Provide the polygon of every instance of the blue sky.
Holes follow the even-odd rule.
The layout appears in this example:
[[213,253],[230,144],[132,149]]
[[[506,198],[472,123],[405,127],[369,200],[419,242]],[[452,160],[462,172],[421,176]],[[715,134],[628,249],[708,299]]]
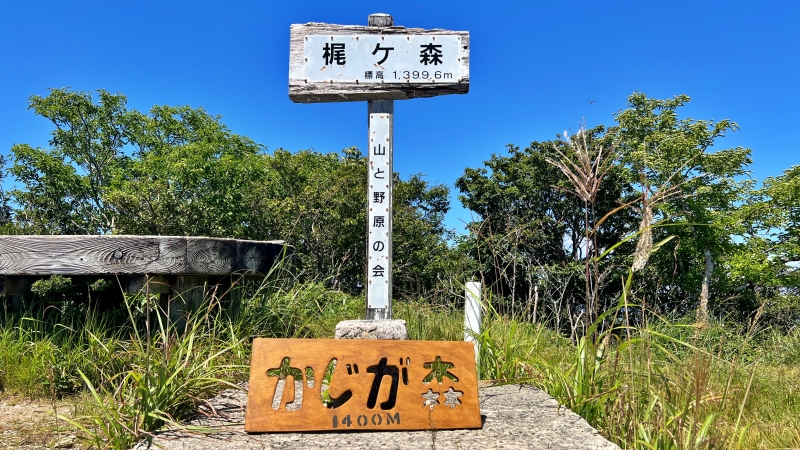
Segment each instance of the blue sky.
[[[800,97],[800,1],[612,1],[524,2],[410,1],[386,3],[360,1],[246,2],[66,1],[6,2],[0,14],[0,151],[6,154],[15,142],[47,147],[51,123],[26,110],[29,95],[47,95],[47,88],[66,87],[89,92],[102,88],[127,95],[129,107],[147,111],[154,104],[191,105],[219,115],[234,132],[248,136],[272,149],[335,151],[351,146],[366,147],[366,104],[362,102],[325,104],[295,104],[288,99],[289,26],[293,23],[319,22],[365,25],[369,14],[379,12],[393,14],[397,26],[466,30],[471,33],[470,94],[395,102],[395,168],[404,178],[413,173],[425,173],[429,181],[452,185],[466,167],[477,167],[493,153],[503,153],[508,142],[523,146],[533,140],[547,140],[586,121],[587,126],[613,123],[612,114],[625,107],[626,97],[636,90],[658,99],[686,93],[693,100],[681,113],[687,118],[736,121],[742,129],[719,142],[718,147],[740,146],[753,148],[753,176],[760,181],[800,162],[800,146],[793,134]],[[453,210],[446,220],[454,228],[470,218],[453,193]]]

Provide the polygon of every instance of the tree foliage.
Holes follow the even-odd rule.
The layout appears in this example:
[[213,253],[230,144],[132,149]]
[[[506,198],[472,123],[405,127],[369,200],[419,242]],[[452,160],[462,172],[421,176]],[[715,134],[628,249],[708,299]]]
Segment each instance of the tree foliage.
[[[601,311],[615,302],[621,285],[619,271],[630,265],[637,273],[635,291],[640,300],[662,312],[684,314],[699,306],[704,321],[710,304],[718,308],[745,294],[735,290],[727,267],[723,262],[738,249],[732,215],[749,197],[754,183],[749,177],[750,149],[715,149],[716,142],[739,126],[728,119],[717,122],[679,118],[678,110],[690,100],[686,95],[658,101],[636,92],[628,98],[628,107],[615,115],[616,124],[607,130],[601,126],[553,141],[532,143],[525,151],[510,145],[508,156],[492,156],[483,169],[467,169],[457,183],[463,204],[478,215],[478,221],[471,224],[470,253],[483,263],[482,274],[493,273],[489,280],[498,295],[521,305],[530,304],[530,293],[544,290],[540,307],[547,309],[548,302],[563,302],[567,313],[551,307],[556,321],[575,320],[576,314],[596,315],[590,298],[596,295]],[[653,253],[654,242],[669,242],[660,252]],[[599,171],[605,157],[609,166]],[[752,311],[753,305],[735,305]],[[605,251],[622,241],[611,253]]]
[[116,226],[113,231],[123,234],[184,235],[201,235],[240,238],[248,234],[245,217],[251,211],[246,201],[250,190],[263,177],[264,169],[260,159],[264,148],[248,138],[231,133],[220,121],[220,117],[211,116],[200,108],[156,106],[147,115],[134,111],[129,114],[132,155],[119,163],[112,175],[110,186],[104,198],[113,210]]
[[10,172],[24,188],[12,191],[11,195],[19,207],[16,215],[19,225],[29,233],[94,234],[110,230],[114,223],[104,199],[109,181],[115,168],[126,157],[121,153],[129,141],[127,126],[129,115],[125,108],[125,96],[100,91],[98,104],[94,103],[91,94],[58,89],[53,89],[48,97],[32,96],[28,108],[51,121],[55,128],[51,135],[50,149],[34,148],[26,144],[17,145],[12,148],[13,162]]
[[[444,216],[449,208],[449,187],[431,184],[419,173],[404,179],[394,173],[394,291],[397,297],[429,297],[438,292],[461,296],[460,283],[473,275],[491,287],[494,307],[535,320],[550,319],[557,327],[574,332],[616,303],[628,272],[635,274],[631,294],[639,304],[665,314],[685,315],[696,310],[701,322],[711,314],[733,314],[741,321],[758,311],[792,323],[800,300],[800,167],[793,167],[757,188],[749,173],[750,149],[718,147],[724,137],[739,128],[735,122],[681,118],[680,111],[690,100],[685,94],[660,101],[635,92],[610,128],[599,126],[546,141],[535,141],[525,148],[509,145],[505,155],[492,155],[481,168],[467,168],[455,184],[464,206],[476,215],[467,236],[457,236],[445,227]],[[47,96],[32,96],[28,108],[54,125],[48,149],[22,144],[12,147],[8,172],[17,186],[7,193],[0,191],[0,230],[5,233],[198,235],[252,239],[282,239],[295,248],[299,279],[325,279],[329,286],[353,293],[361,291],[365,282],[366,184],[367,160],[356,147],[335,154],[272,150],[228,129],[218,116],[188,106],[155,106],[145,113],[128,108],[125,96],[100,90],[96,95],[54,88]]]
[[793,166],[777,177],[768,177],[761,188],[754,191],[729,219],[735,224],[735,238],[738,243],[733,250],[726,255],[723,263],[732,285],[736,291],[741,293],[739,302],[744,304],[751,310],[762,305],[766,306],[764,314],[769,322],[789,327],[795,326],[800,319],[800,225],[800,166]]
[[[127,109],[124,95],[99,91],[97,104],[89,93],[55,89],[46,97],[32,96],[29,106],[35,113],[49,119],[55,126],[48,149],[17,145],[11,149],[14,163],[9,171],[21,186],[10,193],[17,208],[13,219],[22,232],[48,234],[93,234],[196,235],[250,239],[281,239],[296,248],[298,277],[326,279],[331,285],[353,293],[362,290],[365,278],[366,187],[367,159],[354,147],[340,154],[323,154],[311,151],[291,153],[280,149],[269,153],[265,147],[228,129],[219,117],[188,107],[155,106],[147,113]],[[451,264],[443,218],[449,207],[449,189],[443,185],[431,185],[419,174],[404,180],[394,174],[396,291],[399,296],[419,295],[430,290]]]
[[654,217],[653,222],[661,225],[654,230],[654,240],[675,237],[670,243],[672,252],[660,252],[653,257],[646,272],[639,280],[648,286],[645,291],[658,300],[656,304],[661,310],[683,312],[699,306],[700,319],[705,321],[713,283],[718,297],[710,300],[719,302],[728,294],[727,275],[718,262],[733,246],[730,215],[752,190],[753,184],[749,177],[750,149],[734,148],[711,151],[717,140],[738,129],[738,124],[729,120],[713,121],[678,118],[677,110],[689,102],[689,96],[681,95],[665,100],[651,99],[640,93],[635,93],[628,98],[628,108],[616,115],[617,125],[613,130],[620,147],[620,165],[627,171],[629,180],[640,190],[642,208],[650,209]]
[[[602,219],[619,206],[619,201],[630,195],[631,188],[618,167],[612,166],[601,181],[591,204],[586,203],[573,193],[574,189],[567,176],[547,161],[574,153],[569,140],[560,138],[552,141],[533,142],[523,150],[509,144],[507,157],[495,155],[480,169],[466,169],[464,175],[456,181],[456,186],[462,193],[460,199],[465,206],[477,214],[478,220],[470,225],[471,236],[467,243],[471,254],[478,262],[483,279],[502,297],[508,297],[513,305],[524,305],[526,309],[533,308],[539,286],[547,280],[552,283],[569,285],[562,295],[547,301],[565,301],[563,312],[581,310],[587,302],[586,293],[579,288],[585,284],[585,274],[577,276],[582,270],[582,262],[597,249],[601,251],[620,241],[634,228],[627,211],[611,215],[600,223]],[[606,290],[600,298],[612,300],[619,285],[609,284],[621,263],[617,253],[605,261],[595,287]],[[613,145],[603,126],[584,131],[588,147],[610,149]],[[586,240],[587,216],[594,231],[591,241]]]

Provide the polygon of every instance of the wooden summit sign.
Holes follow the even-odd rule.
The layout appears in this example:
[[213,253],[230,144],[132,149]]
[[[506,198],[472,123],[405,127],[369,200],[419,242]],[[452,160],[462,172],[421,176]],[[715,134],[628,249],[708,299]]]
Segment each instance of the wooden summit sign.
[[[469,33],[464,31],[432,30],[391,26],[356,26],[310,23],[291,25],[289,96],[293,101],[306,103],[375,100],[397,100],[451,94],[466,94],[469,89]],[[370,17],[385,18],[391,22],[391,16],[379,15]]]
[[[481,427],[474,347],[472,343],[392,340],[347,340],[255,339],[253,346],[245,430],[251,432],[432,430]],[[298,103],[368,101],[368,133],[366,263],[366,318],[371,321],[392,319],[392,260],[393,100],[467,93],[469,88],[469,33],[455,31],[411,29],[393,26],[393,18],[385,13],[369,16],[369,27],[313,23],[291,26],[289,98]]]
[[245,427],[246,432],[350,431],[367,430],[376,431],[481,428],[473,343],[463,342],[326,340],[318,339],[254,339]]

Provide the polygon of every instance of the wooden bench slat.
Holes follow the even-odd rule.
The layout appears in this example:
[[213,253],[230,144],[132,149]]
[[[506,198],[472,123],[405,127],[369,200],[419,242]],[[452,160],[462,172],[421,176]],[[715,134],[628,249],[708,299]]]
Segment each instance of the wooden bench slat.
[[284,241],[251,241],[221,238],[166,236],[103,235],[99,236],[79,235],[23,236],[7,235],[0,237],[0,275],[56,275],[149,274],[172,275],[194,274],[203,275],[221,275],[237,272],[263,273],[269,270],[281,254],[285,246]]

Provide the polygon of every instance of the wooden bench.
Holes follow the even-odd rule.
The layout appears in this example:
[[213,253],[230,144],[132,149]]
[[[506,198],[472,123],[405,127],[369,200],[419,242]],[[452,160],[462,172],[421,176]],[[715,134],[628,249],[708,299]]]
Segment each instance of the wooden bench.
[[56,275],[67,276],[76,280],[106,278],[115,280],[122,288],[115,291],[130,293],[145,292],[170,296],[178,294],[188,303],[199,303],[209,288],[226,289],[232,281],[242,276],[263,277],[292,249],[282,241],[253,241],[219,238],[169,236],[91,235],[0,235],[0,292],[16,306],[22,305],[31,295],[31,285],[37,280]]

